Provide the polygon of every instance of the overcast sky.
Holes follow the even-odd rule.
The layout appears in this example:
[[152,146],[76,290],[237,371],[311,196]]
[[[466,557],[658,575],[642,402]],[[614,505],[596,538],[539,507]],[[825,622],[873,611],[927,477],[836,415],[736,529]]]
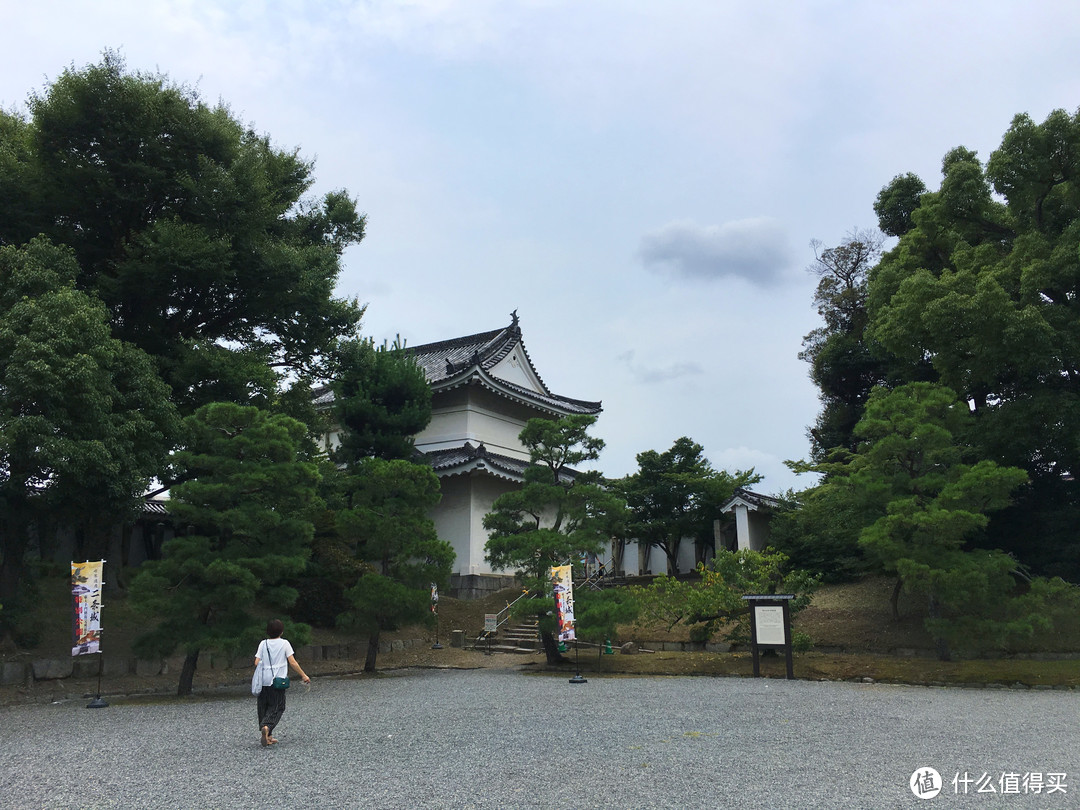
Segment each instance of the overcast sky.
[[0,105],[18,108],[66,67],[98,61],[104,48],[119,50],[131,69],[165,72],[290,149],[316,160],[317,192],[345,187],[368,215],[368,237],[346,255],[338,293],[366,302],[365,332],[380,342],[400,334],[410,346],[501,327],[518,311],[527,349],[545,382],[558,394],[605,403],[596,433],[607,442],[599,467],[611,477],[633,472],[638,451],[667,449],[683,434],[701,443],[716,468],[758,470],[762,493],[809,485],[786,470],[782,460],[805,457],[818,402],[799,353],[802,337],[819,323],[812,305],[811,239],[834,245],[852,228],[876,225],[871,205],[879,189],[898,173],[913,171],[936,189],[944,152],[963,144],[987,158],[1017,112],[1041,120],[1055,107],[1075,111],[1080,103],[1080,4],[1074,2],[721,2],[717,0],[415,0],[411,2],[187,0],[122,0],[30,3],[0,0],[5,46],[0,52]]

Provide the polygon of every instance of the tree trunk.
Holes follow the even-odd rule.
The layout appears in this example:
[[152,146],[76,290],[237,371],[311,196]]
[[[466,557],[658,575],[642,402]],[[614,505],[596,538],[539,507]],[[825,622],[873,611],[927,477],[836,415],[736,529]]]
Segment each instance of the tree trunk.
[[376,668],[376,660],[379,648],[380,631],[376,630],[369,634],[367,651],[363,671],[368,672],[375,672]]
[[[949,644],[947,640],[939,636],[935,636],[934,640],[939,660],[944,661],[951,661],[951,652]],[[928,602],[928,614],[929,618],[934,619],[940,618],[940,604],[931,590]]]
[[569,659],[566,658],[559,652],[557,643],[553,633],[549,631],[541,631],[541,640],[548,664],[554,664],[569,663]]
[[898,602],[902,589],[903,584],[902,580],[898,577],[890,599],[890,603],[892,610],[892,615],[894,620],[899,621],[900,617],[898,607]]
[[193,677],[196,670],[197,662],[199,655],[199,650],[187,654],[182,667],[179,681],[177,695],[182,697],[192,695]]
[[25,557],[28,545],[28,536],[24,527],[12,529],[11,525],[15,521],[8,521],[8,526],[0,528],[0,540],[3,544],[0,562],[0,605],[7,604],[9,608],[14,608],[17,602],[19,586],[24,570]]
[[665,546],[665,553],[667,558],[668,568],[668,572],[667,573],[674,576],[678,573],[678,556],[680,545],[677,541],[676,543]]

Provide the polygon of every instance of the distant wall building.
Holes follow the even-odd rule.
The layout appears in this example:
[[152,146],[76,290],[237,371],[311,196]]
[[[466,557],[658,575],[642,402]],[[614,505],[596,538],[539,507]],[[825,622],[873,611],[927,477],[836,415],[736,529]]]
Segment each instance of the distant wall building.
[[721,513],[734,513],[736,529],[736,545],[738,550],[747,549],[762,551],[768,544],[770,525],[773,511],[781,505],[781,500],[740,488],[735,491],[733,496],[721,509]]

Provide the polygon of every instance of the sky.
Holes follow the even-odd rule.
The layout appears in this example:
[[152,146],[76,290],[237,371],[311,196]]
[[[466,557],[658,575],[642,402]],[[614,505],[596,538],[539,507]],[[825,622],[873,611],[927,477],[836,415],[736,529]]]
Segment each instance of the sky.
[[783,460],[805,458],[819,402],[799,354],[803,337],[821,322],[813,306],[812,240],[835,246],[853,229],[876,226],[872,202],[895,175],[913,171],[936,190],[943,154],[962,144],[987,159],[1017,113],[1042,121],[1053,109],[1080,107],[1080,4],[1073,2],[807,0],[797,3],[702,0],[437,0],[371,1],[134,0],[26,2],[0,0],[6,45],[0,52],[0,107],[18,109],[64,70],[99,61],[105,49],[119,52],[132,70],[164,73],[211,103],[225,102],[238,119],[315,162],[313,195],[344,187],[367,216],[367,237],[345,253],[337,294],[367,304],[362,330],[370,337],[415,345],[505,327],[516,309],[529,355],[549,388],[563,396],[604,402],[594,433],[607,443],[597,466],[612,478],[634,472],[638,452],[667,450],[681,435],[693,438],[718,470],[755,470],[765,478],[754,490],[772,494],[813,483],[788,471]]

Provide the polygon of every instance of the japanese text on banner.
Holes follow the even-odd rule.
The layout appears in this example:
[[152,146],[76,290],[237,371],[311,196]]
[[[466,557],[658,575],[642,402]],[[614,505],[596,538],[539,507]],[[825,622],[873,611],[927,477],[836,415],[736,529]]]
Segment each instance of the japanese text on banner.
[[71,563],[71,578],[73,605],[73,641],[72,656],[100,652],[101,616],[101,600],[103,561]]
[[556,616],[558,624],[558,637],[560,641],[575,640],[573,583],[572,578],[572,565],[550,567],[551,580],[554,593]]

